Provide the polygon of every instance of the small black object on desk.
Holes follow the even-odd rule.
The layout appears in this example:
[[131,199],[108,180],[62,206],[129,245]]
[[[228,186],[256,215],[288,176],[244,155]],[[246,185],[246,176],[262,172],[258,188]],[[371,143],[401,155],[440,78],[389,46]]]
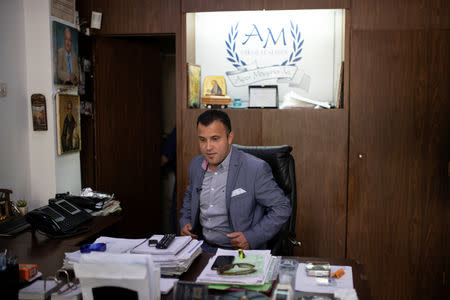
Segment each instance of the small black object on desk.
[[161,240],[156,244],[156,248],[161,249],[167,249],[168,247],[175,238],[175,234],[165,234]]

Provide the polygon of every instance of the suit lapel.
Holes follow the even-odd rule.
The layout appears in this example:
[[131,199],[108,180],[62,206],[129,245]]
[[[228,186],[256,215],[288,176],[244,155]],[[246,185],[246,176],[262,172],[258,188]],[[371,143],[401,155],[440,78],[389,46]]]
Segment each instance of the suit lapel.
[[204,177],[206,170],[207,163],[203,158],[200,165],[199,166],[200,173],[198,174],[199,178],[199,179],[194,181],[198,183],[199,184],[193,187],[194,191],[192,191],[195,196],[195,199],[192,199],[191,204],[191,210],[194,214],[193,222],[194,221],[193,227],[196,227],[197,224],[200,224],[199,219],[200,210],[199,212],[200,202],[200,197],[202,185]]
[[[233,148],[232,151],[230,159],[229,169],[227,178],[226,191],[226,205],[228,213],[230,219],[230,206],[232,189],[235,187],[239,172],[242,163],[241,158],[241,152],[235,148]],[[231,225],[232,224],[231,220],[229,220]]]

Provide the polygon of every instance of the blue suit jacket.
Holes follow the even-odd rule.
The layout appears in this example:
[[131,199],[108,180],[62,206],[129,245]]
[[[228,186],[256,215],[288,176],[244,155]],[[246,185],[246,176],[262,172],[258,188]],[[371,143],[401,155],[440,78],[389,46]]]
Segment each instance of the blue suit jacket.
[[[277,234],[290,215],[291,211],[289,200],[275,182],[270,166],[265,161],[234,148],[231,155],[226,187],[226,204],[230,226],[234,232],[243,232],[249,244],[251,249],[262,249],[266,247],[266,243]],[[201,225],[199,221],[199,208],[200,196],[205,170],[202,165],[205,160],[203,156],[197,156],[191,162],[189,169],[189,184],[183,200],[180,222],[181,228],[188,223],[192,223],[193,233],[201,234]],[[232,196],[232,192],[237,189],[241,189],[246,192]]]

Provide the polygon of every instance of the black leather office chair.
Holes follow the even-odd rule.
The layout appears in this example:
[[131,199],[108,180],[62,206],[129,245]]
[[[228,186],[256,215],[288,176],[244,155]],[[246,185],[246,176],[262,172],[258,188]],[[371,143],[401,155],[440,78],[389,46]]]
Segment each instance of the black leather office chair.
[[293,247],[302,245],[300,242],[295,241],[295,229],[296,217],[297,197],[295,173],[295,165],[294,160],[290,152],[292,151],[292,147],[287,145],[275,146],[245,146],[234,144],[232,145],[236,148],[253,155],[267,162],[270,166],[275,180],[279,186],[285,193],[286,197],[290,200],[292,211],[291,215],[278,234],[273,239],[269,241],[268,246],[271,249],[272,255],[276,255],[289,256],[293,255]]

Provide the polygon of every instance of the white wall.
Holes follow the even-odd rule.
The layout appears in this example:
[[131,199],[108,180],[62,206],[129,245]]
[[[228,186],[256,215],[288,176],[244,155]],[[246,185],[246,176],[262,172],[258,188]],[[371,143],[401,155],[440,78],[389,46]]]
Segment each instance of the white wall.
[[[49,0],[1,0],[0,5],[0,81],[8,83],[8,96],[0,99],[0,188],[8,188],[13,190],[12,200],[25,199],[29,201],[31,209],[43,205],[57,192],[69,191],[75,194],[79,194],[81,186],[79,153],[57,156],[55,113],[55,102],[53,96],[51,53],[51,37]],[[45,96],[47,105],[48,131],[33,131],[31,119],[31,111],[30,98],[33,93],[40,93]]]
[[7,83],[7,97],[0,97],[0,188],[7,188],[13,190],[11,197],[13,200],[24,199],[29,200],[31,196],[30,173],[29,140],[29,120],[28,116],[29,110],[28,96],[26,92],[26,73],[24,25],[23,1],[0,1],[0,81]]

